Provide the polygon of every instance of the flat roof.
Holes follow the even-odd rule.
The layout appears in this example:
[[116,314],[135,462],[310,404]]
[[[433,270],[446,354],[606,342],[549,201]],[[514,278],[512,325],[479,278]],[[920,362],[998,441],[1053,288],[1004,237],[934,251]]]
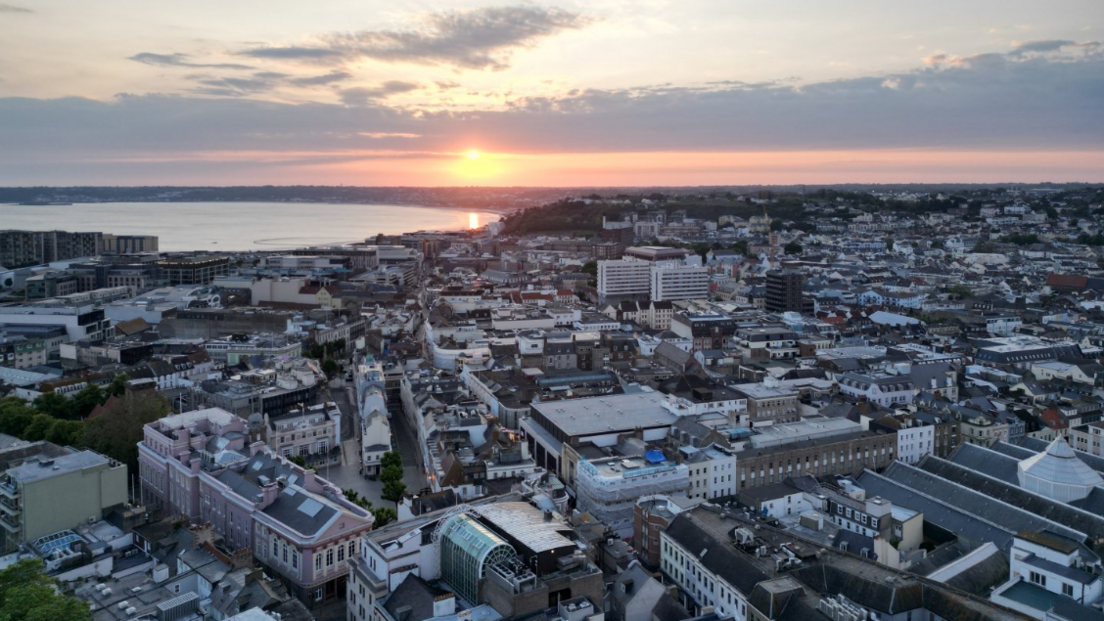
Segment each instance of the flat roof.
[[535,403],[531,407],[569,436],[583,436],[617,432],[629,429],[669,426],[679,418],[664,407],[665,395],[654,391],[643,391],[623,394]]
[[108,458],[88,450],[81,451],[57,457],[28,461],[15,468],[8,469],[7,474],[14,480],[25,484],[109,463]]
[[570,530],[567,526],[555,521],[545,522],[543,512],[525,502],[511,502],[492,502],[477,507],[476,513],[500,528],[532,551],[538,553],[568,547],[574,547],[574,543],[560,532],[561,529]]

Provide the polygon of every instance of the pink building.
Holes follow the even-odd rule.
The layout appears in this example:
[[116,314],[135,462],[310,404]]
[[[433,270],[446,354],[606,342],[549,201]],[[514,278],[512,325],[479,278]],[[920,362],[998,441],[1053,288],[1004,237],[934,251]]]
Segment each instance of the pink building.
[[359,535],[372,529],[373,515],[346,500],[338,487],[272,453],[262,442],[249,443],[246,420],[215,407],[166,417],[145,426],[143,442],[139,443],[139,470],[145,506],[163,516],[184,516],[193,524],[210,523],[233,549],[250,548],[256,561],[282,579],[291,593],[309,606],[343,597],[348,569],[347,560],[355,554]]

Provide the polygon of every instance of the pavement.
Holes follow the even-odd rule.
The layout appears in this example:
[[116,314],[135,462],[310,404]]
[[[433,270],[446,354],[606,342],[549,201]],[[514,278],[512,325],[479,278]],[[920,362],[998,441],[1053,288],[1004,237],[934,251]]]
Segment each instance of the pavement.
[[[322,466],[318,475],[343,489],[353,489],[376,506],[394,507],[394,503],[382,499],[383,482],[370,480],[360,474],[360,420],[355,404],[354,386],[350,383],[342,387],[333,387],[330,391],[331,397],[342,413],[342,456],[340,465]],[[404,475],[403,479],[409,492],[417,493],[428,486],[415,450],[416,438],[401,412],[392,413],[392,446],[402,457]]]

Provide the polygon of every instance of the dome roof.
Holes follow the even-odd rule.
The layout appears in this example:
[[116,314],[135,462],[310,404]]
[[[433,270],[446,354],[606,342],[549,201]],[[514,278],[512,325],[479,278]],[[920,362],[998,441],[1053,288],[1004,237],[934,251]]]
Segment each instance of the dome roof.
[[1053,497],[1055,494],[1046,492],[1046,488],[1057,487],[1065,488],[1065,493],[1058,493],[1062,500],[1066,501],[1087,496],[1095,486],[1104,484],[1104,479],[1101,475],[1079,459],[1074,451],[1063,438],[1059,437],[1050,444],[1045,451],[1021,461],[1018,466],[1021,486]]

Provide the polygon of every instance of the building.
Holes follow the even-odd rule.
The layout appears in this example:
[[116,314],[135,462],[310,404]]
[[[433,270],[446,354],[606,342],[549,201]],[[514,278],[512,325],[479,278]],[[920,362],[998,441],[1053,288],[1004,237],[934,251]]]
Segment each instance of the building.
[[190,256],[173,257],[157,262],[159,278],[163,283],[170,286],[185,285],[204,285],[211,284],[215,278],[228,275],[229,258],[220,256],[196,255]]
[[[738,489],[782,482],[787,478],[810,474],[815,476],[828,475],[852,475],[867,467],[875,469],[886,467],[896,459],[896,434],[861,431],[820,437],[816,438],[804,436],[796,440],[758,448],[748,447],[737,453],[737,471]],[[785,435],[785,431],[780,429],[775,433],[779,436]],[[786,425],[773,425],[782,429]]]
[[128,482],[126,466],[89,450],[76,450],[42,442],[0,451],[0,534],[0,550],[6,553],[34,540],[87,523],[101,520],[109,510],[128,502]]
[[132,254],[158,251],[159,237],[150,235],[122,235],[104,234],[102,237],[102,252],[114,254]]
[[636,501],[633,512],[633,534],[632,543],[641,560],[652,568],[658,567],[662,561],[660,534],[665,531],[677,515],[703,502],[702,500],[693,500],[681,495],[669,495],[655,494],[641,497]]
[[699,610],[711,607],[720,616],[741,619],[748,619],[749,599],[756,585],[768,578],[755,563],[740,553],[727,541],[718,541],[695,516],[695,512],[686,512],[677,516],[666,531],[661,534],[661,571],[690,598]]
[[1104,598],[1104,581],[1100,557],[1083,543],[1049,531],[1022,531],[1015,536],[1010,554],[1009,581],[995,589],[991,597],[994,602],[1025,613],[1040,620],[1094,618],[1100,613],[1089,607]]
[[356,556],[358,537],[372,529],[373,515],[345,499],[338,487],[272,453],[261,441],[250,444],[246,421],[221,409],[205,409],[166,417],[144,426],[144,439],[139,444],[139,473],[144,504],[152,512],[165,516],[179,516],[195,524],[210,523],[232,550],[250,549],[255,560],[279,578],[290,593],[309,607],[344,597],[348,560]]
[[580,447],[589,444],[599,447],[608,447],[617,444],[619,435],[639,431],[644,442],[657,442],[665,438],[677,417],[667,409],[664,395],[658,392],[642,391],[632,393],[532,403],[530,416],[522,418],[520,425],[537,466],[555,472],[570,485],[574,483]]
[[680,265],[676,266],[656,266],[651,270],[649,291],[651,299],[658,302],[675,300],[706,299],[710,294],[710,276],[708,268],[693,266]]
[[32,327],[45,328],[54,327],[65,328],[67,341],[92,340],[102,340],[110,337],[113,332],[103,310],[98,308],[94,302],[77,302],[61,298],[56,298],[35,303],[13,304],[0,304],[0,326],[19,329]]
[[352,621],[395,618],[379,612],[390,594],[398,593],[413,575],[426,582],[440,580],[449,586],[457,604],[473,612],[459,612],[460,618],[476,618],[474,611],[488,606],[507,618],[524,618],[560,603],[582,597],[601,603],[604,586],[601,572],[578,548],[573,530],[553,511],[543,511],[519,499],[515,493],[467,504],[443,508],[392,524],[362,537],[361,554],[352,562],[347,617]]
[[578,464],[578,473],[575,481],[578,509],[589,514],[625,539],[631,538],[633,530],[634,508],[638,499],[644,496],[664,495],[684,492],[690,485],[689,468],[684,464],[680,464],[664,459],[661,451],[649,451],[643,458],[611,457],[593,460],[581,459]]
[[804,277],[800,272],[793,270],[771,270],[766,277],[766,304],[765,309],[769,312],[779,313],[784,312],[809,312],[812,308],[806,308],[802,295],[804,284]]
[[334,401],[312,406],[305,406],[279,414],[264,414],[264,420],[267,436],[267,444],[274,454],[287,458],[294,456],[301,458],[312,467],[340,463],[341,453],[341,413]]
[[652,265],[646,261],[634,260],[617,260],[615,261],[598,261],[598,292],[601,299],[622,296],[630,297],[635,296],[645,296],[650,292]]
[[2,230],[0,234],[0,264],[10,269],[83,257],[93,257],[99,255],[102,249],[102,233],[94,232],[36,231]]

